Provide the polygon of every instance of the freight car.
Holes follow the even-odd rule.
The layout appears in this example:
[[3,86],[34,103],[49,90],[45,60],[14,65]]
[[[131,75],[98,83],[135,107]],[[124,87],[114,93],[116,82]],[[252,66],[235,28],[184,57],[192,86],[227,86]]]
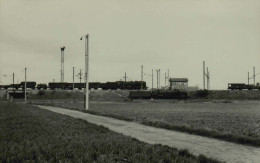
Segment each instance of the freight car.
[[249,84],[250,85],[243,83],[228,83],[228,89],[233,90],[249,90],[256,89],[260,90],[260,87],[258,82],[257,85]]
[[45,89],[46,90],[48,86],[46,85],[48,84],[37,84],[37,89],[41,90],[39,89]]
[[[73,83],[61,82],[52,82],[48,83],[48,88],[52,90],[56,89],[60,89],[71,90],[73,89]],[[100,84],[99,82],[89,82],[89,89],[98,89]],[[85,88],[85,83],[74,83],[74,88],[77,88],[81,90],[81,89]]]
[[[21,82],[20,84],[16,84],[4,85],[0,86],[0,89],[9,89],[7,88],[13,89],[17,89],[21,88],[24,89],[25,87],[25,82]],[[37,82],[29,81],[27,82],[26,83],[26,87],[28,88],[35,89],[36,83]]]
[[[131,81],[125,82],[121,81],[118,81],[114,82],[108,82],[104,83],[96,82],[89,82],[89,89],[100,89],[98,88],[105,90],[115,90],[119,89],[124,90],[134,90],[147,89],[146,84],[146,82],[142,81]],[[72,90],[73,88],[73,83],[61,82],[49,82],[47,86],[47,84],[42,84],[42,83],[37,85],[36,82],[28,81],[30,82],[26,82],[27,88],[36,89],[34,88],[41,89],[46,89],[48,88],[52,90],[57,89]],[[21,88],[24,89],[25,82],[22,82],[19,84],[2,85],[1,84],[0,89],[4,89],[11,88],[17,89]],[[85,88],[85,83],[74,83],[74,88],[80,89],[80,90]]]
[[130,91],[129,94],[129,98],[134,99],[152,99],[150,98],[157,99],[187,99],[188,97],[188,95],[186,91],[181,91],[177,90],[171,91],[173,90],[162,90],[146,91],[141,90],[137,91]]
[[[26,88],[28,88],[35,89],[36,85],[36,82],[32,81],[28,81],[27,83],[26,81]],[[21,82],[20,85],[20,86],[23,90],[25,87],[25,82]]]

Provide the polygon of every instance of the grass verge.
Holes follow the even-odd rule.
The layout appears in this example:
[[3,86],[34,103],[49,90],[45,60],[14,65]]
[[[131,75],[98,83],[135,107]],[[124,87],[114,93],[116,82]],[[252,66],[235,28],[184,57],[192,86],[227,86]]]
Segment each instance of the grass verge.
[[94,125],[82,120],[40,109],[31,105],[19,104],[15,104],[8,102],[0,102],[0,158],[1,162],[21,162],[25,161],[34,162],[114,162],[218,162],[203,156],[195,157],[186,150],[178,150],[167,146],[157,145],[150,145],[139,141],[135,139],[124,136],[111,131],[101,126]]
[[[254,146],[260,147],[260,139],[253,138],[240,136],[231,134],[223,134],[219,132],[205,129],[197,129],[185,126],[178,126],[158,121],[153,121],[146,119],[142,120],[139,120],[138,123],[149,126],[171,130],[184,132],[192,134],[219,139],[222,140],[236,143]],[[60,107],[68,109],[77,110],[88,113],[96,115],[98,115],[115,118],[120,120],[131,121],[135,121],[135,119],[113,114],[106,113],[102,113],[89,110],[84,110],[70,106],[71,107],[66,106],[62,104],[54,104],[56,103],[51,104],[47,104],[39,103],[42,105],[48,105]]]

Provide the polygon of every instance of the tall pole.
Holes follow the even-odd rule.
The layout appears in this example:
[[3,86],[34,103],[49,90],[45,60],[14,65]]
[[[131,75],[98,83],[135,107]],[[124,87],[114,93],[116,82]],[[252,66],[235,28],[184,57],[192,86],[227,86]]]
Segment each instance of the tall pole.
[[208,72],[208,80],[209,78],[208,83],[208,90],[210,90],[210,72]]
[[143,88],[143,65],[141,65],[141,91]]
[[255,67],[253,67],[253,73],[254,85],[255,87]]
[[88,56],[89,52],[89,46],[88,42],[89,36],[87,33],[85,40],[86,44],[86,61],[85,61],[86,63],[85,68],[86,84],[86,90],[85,88],[86,92],[85,90],[86,96],[86,105],[85,109],[88,110],[89,108],[89,54]]
[[73,67],[73,91],[74,89],[74,71],[75,67]]
[[159,70],[156,70],[157,74],[157,90],[159,87]]
[[205,91],[205,61],[203,61],[203,88]]
[[249,84],[249,71],[248,73],[248,86]]
[[169,68],[168,71],[168,82],[170,78],[169,77]]
[[166,71],[165,73],[165,88],[166,86],[166,78],[167,80]]
[[26,93],[27,89],[26,76],[26,72],[27,68],[25,68],[25,87],[24,85],[25,93],[25,102],[24,100],[25,104],[27,101],[27,97],[26,95],[27,91]]
[[14,90],[14,72],[13,74],[13,92]]
[[126,73],[125,71],[125,75],[123,77],[125,80],[126,83],[126,77],[127,79]]
[[88,34],[80,38],[81,41],[83,37],[85,37],[85,80],[86,78],[85,83],[86,87],[85,88],[85,99],[84,97],[85,105],[85,109],[88,110],[89,108],[89,83],[88,85],[89,79],[89,44],[88,46],[89,38],[89,34]]
[[81,73],[82,69],[80,69],[80,73],[79,74],[80,78],[80,82],[81,84],[82,75],[82,71]]
[[152,70],[152,91],[153,89],[153,68]]
[[159,70],[159,90],[161,86],[160,83],[160,68]]
[[61,82],[64,82],[64,54],[65,46],[61,47]]
[[207,71],[206,75],[207,79],[207,90],[209,90],[209,79],[208,75],[209,71],[208,73],[208,68],[207,66]]

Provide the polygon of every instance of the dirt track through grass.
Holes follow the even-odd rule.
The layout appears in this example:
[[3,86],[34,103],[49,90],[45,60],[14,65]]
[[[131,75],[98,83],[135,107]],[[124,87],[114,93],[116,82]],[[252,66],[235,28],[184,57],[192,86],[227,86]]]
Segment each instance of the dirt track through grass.
[[202,154],[209,157],[222,161],[231,162],[259,162],[260,158],[260,148],[236,144],[205,137],[193,135],[161,129],[146,126],[138,124],[133,122],[129,122],[118,120],[111,118],[93,115],[76,111],[49,106],[39,106],[39,107],[55,112],[86,120],[89,122],[107,127],[111,130],[125,135],[134,137],[142,141],[152,144],[159,144],[166,145],[180,149],[187,149],[193,154],[197,155]]

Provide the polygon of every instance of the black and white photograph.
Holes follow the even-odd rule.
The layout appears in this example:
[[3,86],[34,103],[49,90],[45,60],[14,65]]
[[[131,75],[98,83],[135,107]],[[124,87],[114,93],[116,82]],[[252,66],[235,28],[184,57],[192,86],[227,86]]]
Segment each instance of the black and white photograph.
[[254,0],[55,0],[0,0],[0,163],[21,162],[95,163],[256,163],[260,161],[260,0]]

